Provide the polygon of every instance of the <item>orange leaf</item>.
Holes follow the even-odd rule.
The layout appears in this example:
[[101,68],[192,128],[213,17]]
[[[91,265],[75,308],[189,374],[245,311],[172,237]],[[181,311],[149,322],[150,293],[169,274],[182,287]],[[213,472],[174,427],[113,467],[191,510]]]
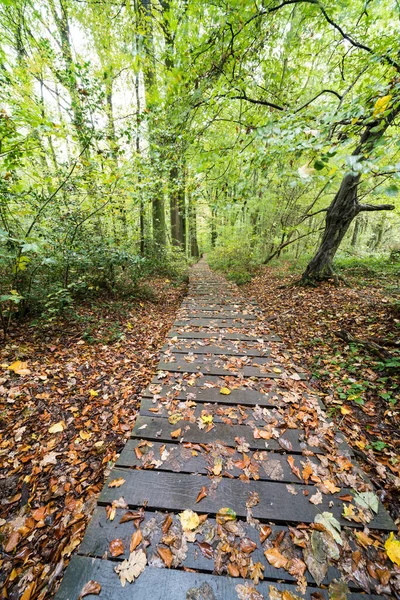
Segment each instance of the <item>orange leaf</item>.
[[172,564],[173,559],[173,555],[170,549],[168,548],[160,547],[156,549],[159,555],[167,567],[170,568]]
[[181,428],[180,428],[176,430],[175,430],[170,433],[171,438],[175,439],[179,437],[181,434]]
[[277,548],[270,548],[266,550],[265,549],[264,554],[270,564],[276,568],[286,568],[288,561],[279,551]]
[[302,473],[303,478],[306,484],[307,484],[310,477],[313,473],[313,469],[311,463],[307,463],[305,467],[303,468]]
[[110,542],[109,547],[110,553],[112,557],[117,557],[124,553],[124,548],[123,543],[121,539],[115,539]]
[[141,530],[139,529],[132,534],[130,545],[130,552],[132,552],[136,549],[143,539]]
[[203,498],[207,496],[207,490],[206,486],[203,486],[200,491],[197,497],[196,502],[196,503],[200,502]]
[[109,483],[108,486],[110,488],[117,488],[121,486],[125,483],[126,480],[124,478],[120,477],[120,478],[114,480]]

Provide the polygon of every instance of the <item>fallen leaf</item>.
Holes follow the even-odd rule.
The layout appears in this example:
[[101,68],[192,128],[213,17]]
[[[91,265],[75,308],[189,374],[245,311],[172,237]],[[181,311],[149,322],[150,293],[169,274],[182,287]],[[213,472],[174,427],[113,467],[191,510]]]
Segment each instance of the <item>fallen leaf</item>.
[[400,566],[400,541],[395,538],[393,532],[390,532],[389,538],[385,541],[385,549],[390,560],[395,564]]
[[108,485],[109,488],[117,488],[123,485],[124,484],[126,480],[123,478],[121,477],[111,481]]
[[201,500],[207,496],[207,490],[206,486],[203,486],[200,491],[196,499],[196,503],[200,502]]
[[147,562],[146,553],[141,549],[131,553],[128,560],[121,561],[123,562],[114,568],[115,572],[119,575],[121,584],[124,588],[126,582],[132,583],[143,571]]
[[85,596],[90,595],[99,595],[101,591],[102,587],[101,584],[93,580],[90,580],[90,581],[86,583],[82,589],[80,594],[78,598],[78,600],[82,600]]
[[323,500],[323,498],[321,493],[319,490],[309,498],[309,502],[314,503],[312,504],[317,505],[322,504]]
[[143,538],[142,533],[140,529],[137,529],[132,535],[130,543],[130,552],[133,552],[139,545],[142,541]]
[[65,427],[65,425],[64,421],[61,421],[53,425],[47,430],[52,434],[64,431]]
[[109,544],[109,550],[112,557],[117,557],[124,553],[124,547],[123,543],[121,539],[113,539]]
[[232,508],[222,508],[218,511],[216,516],[216,520],[218,524],[223,525],[229,521],[233,521],[236,520],[236,515],[235,510],[234,512]]
[[167,567],[170,568],[172,564],[173,559],[173,555],[170,549],[169,548],[161,547],[157,547],[157,552]]
[[183,531],[191,531],[197,528],[200,523],[199,515],[192,510],[188,509],[179,514],[180,520]]
[[288,561],[280,552],[277,548],[270,548],[266,550],[265,549],[264,554],[270,564],[276,568],[286,568]]
[[222,387],[221,389],[220,387],[220,394],[224,395],[228,395],[231,394],[231,390],[230,389],[226,387]]
[[18,360],[18,361],[13,362],[12,364],[8,366],[8,369],[14,372],[14,373],[22,376],[31,374],[31,372],[27,367],[28,362],[22,362]]
[[181,434],[181,428],[180,428],[176,430],[175,430],[170,433],[171,438],[175,439],[179,437]]

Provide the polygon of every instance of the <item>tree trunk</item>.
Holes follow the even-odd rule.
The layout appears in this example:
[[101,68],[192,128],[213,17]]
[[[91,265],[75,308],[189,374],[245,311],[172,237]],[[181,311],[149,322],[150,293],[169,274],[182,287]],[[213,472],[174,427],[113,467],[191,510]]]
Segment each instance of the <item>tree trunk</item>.
[[180,202],[179,179],[179,172],[178,168],[175,164],[170,170],[170,208],[171,230],[172,245],[176,247],[182,247],[183,241],[182,222],[180,212]]
[[[336,279],[333,268],[333,259],[353,219],[362,211],[370,211],[393,210],[395,205],[372,205],[359,203],[357,190],[361,178],[360,174],[349,173],[344,176],[339,189],[326,213],[325,228],[320,246],[302,276],[301,283],[306,284],[315,282],[332,277]],[[352,154],[361,161],[374,150],[374,145],[383,135],[386,130],[394,121],[400,110],[400,105],[398,98],[394,98],[391,112],[374,120],[366,126],[361,136],[359,144]]]
[[197,217],[196,206],[190,193],[188,193],[188,210],[189,230],[190,252],[190,256],[195,258],[199,257],[199,251],[197,239]]

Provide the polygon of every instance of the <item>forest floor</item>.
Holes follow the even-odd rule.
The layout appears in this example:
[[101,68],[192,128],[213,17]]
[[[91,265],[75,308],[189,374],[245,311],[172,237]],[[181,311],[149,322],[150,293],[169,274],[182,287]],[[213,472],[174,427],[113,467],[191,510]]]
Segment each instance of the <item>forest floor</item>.
[[108,471],[130,434],[139,406],[139,395],[149,382],[159,359],[159,352],[187,288],[184,284],[175,285],[167,279],[153,278],[146,283],[147,299],[97,299],[77,307],[71,315],[40,326],[27,323],[13,330],[6,343],[0,343],[0,540],[3,544],[3,553],[0,557],[0,598],[28,600],[49,598],[69,556],[80,542]]
[[[345,273],[351,287],[324,284],[317,288],[294,287],[289,285],[298,279],[298,274],[291,271],[289,262],[263,268],[252,281],[241,288],[245,294],[255,297],[262,309],[267,322],[281,338],[295,362],[308,368],[313,386],[319,391],[329,413],[344,433],[366,471],[375,485],[382,500],[395,519],[400,517],[399,493],[400,485],[400,353],[399,334],[400,320],[399,297],[396,305],[396,280],[394,276],[380,276],[375,273]],[[349,335],[358,340],[351,343]]]

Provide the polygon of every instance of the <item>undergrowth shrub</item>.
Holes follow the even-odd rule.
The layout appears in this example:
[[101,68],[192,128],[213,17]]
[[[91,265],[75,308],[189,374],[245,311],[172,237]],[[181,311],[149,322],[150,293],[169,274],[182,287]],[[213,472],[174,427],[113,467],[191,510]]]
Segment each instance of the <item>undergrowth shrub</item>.
[[249,282],[254,274],[256,267],[251,243],[243,240],[234,240],[226,242],[224,245],[219,246],[207,255],[207,260],[211,268],[222,272],[226,275],[227,279],[233,281],[239,285]]

